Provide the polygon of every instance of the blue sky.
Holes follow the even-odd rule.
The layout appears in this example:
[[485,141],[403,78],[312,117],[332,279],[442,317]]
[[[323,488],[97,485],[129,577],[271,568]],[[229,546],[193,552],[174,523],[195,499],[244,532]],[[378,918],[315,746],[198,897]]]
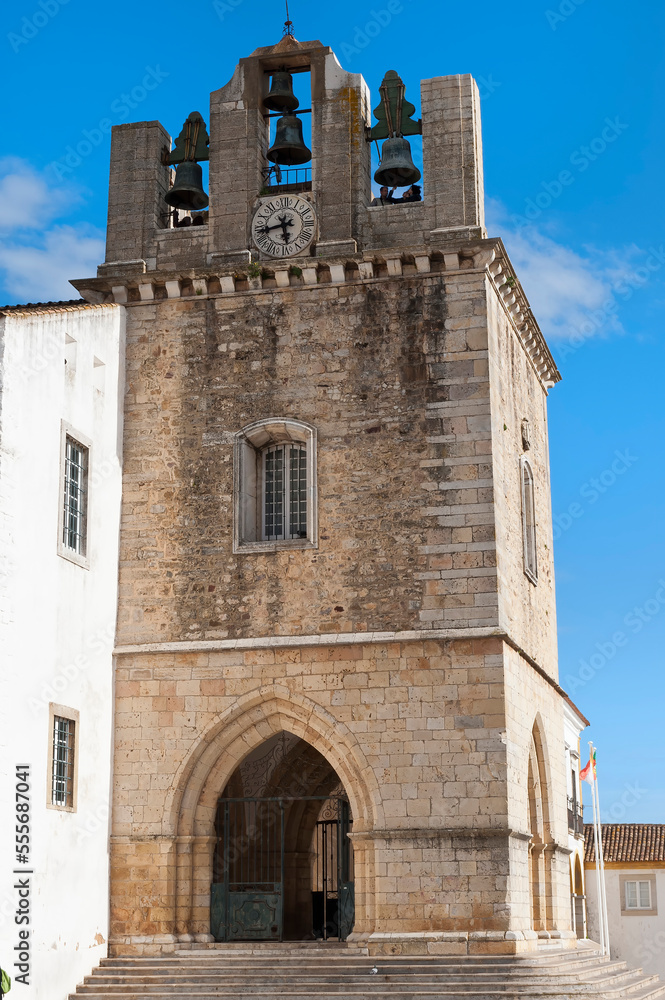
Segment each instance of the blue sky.
[[[502,236],[564,377],[549,396],[561,682],[593,724],[584,737],[597,743],[601,800],[606,820],[665,822],[663,637],[665,621],[665,549],[663,521],[665,419],[663,413],[665,242],[663,198],[665,59],[665,8],[651,0],[515,0],[508,6],[477,0],[473,5],[431,0],[340,0],[326,5],[290,0],[297,37],[331,44],[346,69],[364,73],[375,102],[384,71],[396,68],[407,84],[407,95],[419,106],[419,79],[469,71],[480,82],[489,234]],[[284,15],[281,0],[205,0],[185,6],[175,0],[95,4],[81,0],[14,0],[2,7],[0,39],[4,77],[0,158],[0,302],[77,297],[65,279],[90,275],[103,257],[110,123],[158,119],[175,135],[192,109],[207,115],[208,94],[229,80],[238,58],[279,39]]]

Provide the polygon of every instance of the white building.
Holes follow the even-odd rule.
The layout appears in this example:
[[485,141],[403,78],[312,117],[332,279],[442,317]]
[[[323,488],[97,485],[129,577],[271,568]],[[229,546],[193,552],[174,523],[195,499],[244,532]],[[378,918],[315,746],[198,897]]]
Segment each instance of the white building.
[[[656,974],[665,979],[665,824],[602,824],[602,833],[611,957],[625,961],[631,966],[641,966],[646,973]],[[592,825],[587,825],[585,840],[585,875],[588,911],[589,938],[599,941],[598,893]]]
[[[11,974],[18,994],[27,977],[30,1000],[51,1000],[67,996],[106,952],[108,933],[108,831],[112,730],[112,656],[117,600],[118,542],[121,488],[124,310],[116,306],[94,306],[79,302],[0,309],[0,802],[0,847],[0,964]],[[27,942],[29,961],[14,965],[24,954]],[[30,833],[24,832],[28,812]]]
[[590,723],[570,700],[566,699],[564,703],[564,734],[566,766],[568,809],[568,847],[570,851],[570,873],[572,926],[579,938],[587,937],[585,892],[584,887],[584,830],[582,796],[580,780],[580,734]]

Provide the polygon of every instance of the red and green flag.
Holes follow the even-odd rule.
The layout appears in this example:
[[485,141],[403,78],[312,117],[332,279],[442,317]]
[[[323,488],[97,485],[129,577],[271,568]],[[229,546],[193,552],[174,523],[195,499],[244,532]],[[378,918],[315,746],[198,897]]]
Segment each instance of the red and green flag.
[[588,764],[584,767],[580,773],[580,779],[587,781],[591,786],[597,780],[596,767],[596,750],[593,748]]

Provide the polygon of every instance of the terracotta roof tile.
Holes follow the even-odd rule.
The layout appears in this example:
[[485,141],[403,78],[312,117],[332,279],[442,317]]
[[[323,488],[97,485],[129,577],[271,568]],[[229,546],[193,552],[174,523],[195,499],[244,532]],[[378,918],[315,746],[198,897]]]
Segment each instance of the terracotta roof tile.
[[[617,862],[650,862],[665,861],[665,824],[601,824],[604,861],[608,863]],[[585,824],[585,862],[595,862],[595,849],[592,824]]]
[[88,304],[84,298],[73,300],[53,301],[0,306],[0,314],[11,312],[44,311],[49,311],[74,307],[81,307]]

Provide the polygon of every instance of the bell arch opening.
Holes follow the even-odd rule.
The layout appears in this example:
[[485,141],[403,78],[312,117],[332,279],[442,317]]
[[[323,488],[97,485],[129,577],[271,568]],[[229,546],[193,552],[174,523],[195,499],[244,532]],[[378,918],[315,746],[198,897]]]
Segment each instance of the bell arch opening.
[[346,791],[336,771],[321,753],[300,737],[282,730],[249,753],[238,765],[218,798],[214,824],[214,844],[212,873],[210,931],[216,941],[297,940],[345,940],[352,931],[355,917],[352,843],[349,836],[354,822]]

